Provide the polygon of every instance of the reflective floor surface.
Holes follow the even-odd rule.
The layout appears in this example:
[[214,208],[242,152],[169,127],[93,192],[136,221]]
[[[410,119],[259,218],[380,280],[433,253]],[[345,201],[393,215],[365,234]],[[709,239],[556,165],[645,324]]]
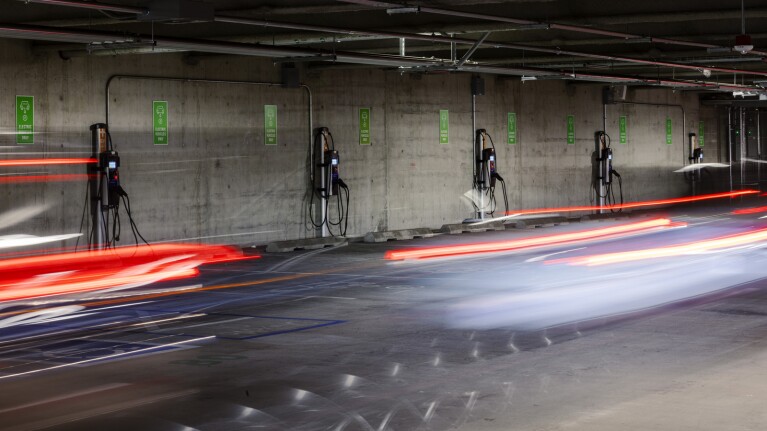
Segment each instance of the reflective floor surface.
[[[696,207],[540,228],[456,235],[374,244],[354,242],[344,247],[276,254],[248,248],[245,254],[261,258],[203,265],[198,276],[127,287],[13,300],[0,303],[0,423],[3,430],[459,430],[757,430],[767,429],[767,282],[767,224],[758,199],[736,203],[755,210],[733,214],[733,206]],[[418,250],[417,258],[395,254]]]

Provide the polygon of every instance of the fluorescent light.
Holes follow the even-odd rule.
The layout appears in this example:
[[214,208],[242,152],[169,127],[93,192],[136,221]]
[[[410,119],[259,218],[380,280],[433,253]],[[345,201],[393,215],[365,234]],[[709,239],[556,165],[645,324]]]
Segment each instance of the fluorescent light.
[[394,14],[420,13],[420,7],[402,7],[400,8],[391,8],[387,9],[387,14],[391,15]]

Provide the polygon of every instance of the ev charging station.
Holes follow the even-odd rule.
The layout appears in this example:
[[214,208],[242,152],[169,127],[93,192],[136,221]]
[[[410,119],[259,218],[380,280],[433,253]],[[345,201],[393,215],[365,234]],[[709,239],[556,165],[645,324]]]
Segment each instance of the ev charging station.
[[476,205],[476,218],[468,221],[484,221],[487,214],[492,215],[497,207],[495,194],[495,190],[497,182],[501,183],[505,206],[505,210],[508,211],[508,201],[505,182],[497,171],[497,163],[495,147],[491,137],[485,129],[476,129],[474,145],[474,153],[476,157],[474,171],[474,186],[478,196],[478,205]]
[[120,164],[120,157],[113,147],[107,125],[103,123],[98,123],[90,126],[92,142],[92,158],[97,161],[96,166],[89,166],[89,184],[90,210],[92,231],[90,235],[90,249],[103,249],[115,246],[120,239],[120,225],[119,210],[121,200],[126,203],[125,208],[130,221],[130,225],[137,243],[139,236],[146,244],[146,241],[140,233],[132,217],[129,196],[121,186],[119,170]]
[[[618,179],[620,198],[620,204],[623,205],[622,185],[621,176],[617,171],[613,169],[613,154],[610,137],[603,131],[595,131],[595,153],[597,156],[598,168],[596,189],[598,200],[598,206],[601,208],[614,206],[619,202],[616,202],[613,188],[614,180],[613,176]],[[610,212],[616,212],[611,207]],[[605,211],[600,208],[600,213]],[[616,211],[621,211],[621,208]]]
[[[338,226],[339,236],[345,236],[348,227],[349,189],[340,176],[340,154],[335,148],[333,137],[327,127],[319,127],[315,135],[312,162],[312,189],[310,207],[311,224],[316,228],[318,237],[335,236],[331,230],[331,226]],[[331,220],[329,213],[329,203],[334,195],[336,198],[338,215],[336,221]],[[317,196],[320,205],[314,206],[314,200]],[[345,192],[345,203],[341,196]]]
[[[110,182],[109,163],[107,159],[108,149],[107,125],[103,123],[98,123],[90,126],[92,141],[92,158],[98,162],[95,166],[89,166],[89,186],[92,232],[90,238],[90,249],[104,249],[106,244],[107,223],[109,219],[109,205],[116,200],[109,197],[110,190],[108,186]],[[116,170],[119,165],[119,158],[112,161],[117,182],[119,186],[119,175]]]
[[[697,137],[695,133],[690,132],[688,135],[689,149],[689,155],[688,159],[691,164],[699,164],[703,162],[703,149],[698,146]],[[699,168],[689,172],[689,178],[691,183],[692,195],[696,196],[696,183],[700,181],[700,175],[701,173]]]

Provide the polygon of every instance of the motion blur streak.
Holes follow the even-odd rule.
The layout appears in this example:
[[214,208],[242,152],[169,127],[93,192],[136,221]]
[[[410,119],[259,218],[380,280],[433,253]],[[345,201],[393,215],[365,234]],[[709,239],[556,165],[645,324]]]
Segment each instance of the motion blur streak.
[[53,174],[51,175],[28,175],[12,176],[0,177],[0,184],[31,182],[54,182],[77,181],[85,181],[91,178],[95,178],[95,176],[86,174]]
[[53,158],[49,159],[27,159],[5,160],[0,160],[0,167],[9,167],[32,166],[59,165],[86,164],[96,163],[98,161],[93,158]]
[[601,207],[597,206],[580,206],[556,208],[548,208],[521,210],[512,210],[507,212],[506,215],[517,214],[536,214],[566,212],[587,211],[612,210],[620,210],[625,209],[685,203],[724,198],[730,198],[760,193],[759,191],[753,190],[741,190],[736,191],[686,197],[646,201],[641,201]]
[[113,354],[60,365],[13,374],[9,374],[0,376],[0,379],[5,379],[48,371],[68,367],[76,366],[88,363],[130,355],[165,348],[170,346],[183,345],[187,345],[194,346],[194,343],[214,339],[216,335],[213,335],[170,343],[162,344],[141,349],[125,352],[121,352]]
[[731,212],[734,215],[754,214],[758,213],[767,212],[767,206],[761,206],[763,207],[759,207],[747,208],[737,209]]
[[672,246],[662,247],[651,249],[612,253],[568,259],[562,260],[575,265],[594,266],[617,263],[676,256],[750,245],[760,241],[767,241],[767,228],[759,230],[702,241]]
[[[579,241],[610,237],[616,235],[627,234],[660,227],[668,227],[673,225],[669,219],[662,218],[598,229],[515,240],[486,243],[468,244],[407,250],[387,251],[384,258],[388,260],[397,260],[442,257],[478,253],[500,252],[534,247],[564,244]],[[675,223],[674,226],[684,226],[685,224]]]
[[211,263],[218,263],[257,258],[261,256],[244,256],[240,250],[225,246],[180,244],[160,244],[151,246],[141,246],[16,258],[0,260],[0,301],[9,301],[61,294],[86,292],[104,289],[125,289],[160,281],[193,277],[199,274],[198,266]]

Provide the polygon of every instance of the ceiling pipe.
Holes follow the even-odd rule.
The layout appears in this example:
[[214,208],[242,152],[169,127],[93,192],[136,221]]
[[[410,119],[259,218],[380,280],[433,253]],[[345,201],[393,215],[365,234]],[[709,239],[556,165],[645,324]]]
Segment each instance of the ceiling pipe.
[[[604,30],[583,26],[543,22],[507,17],[467,12],[422,6],[418,7],[419,12],[474,19],[507,23],[519,25],[545,25],[553,29],[612,37],[628,40],[629,39],[643,39],[647,36],[628,33]],[[651,37],[651,42],[674,45],[687,46],[702,48],[725,48],[717,45],[708,44],[668,38],[659,38]],[[382,8],[394,8],[401,7],[401,4],[391,3],[373,2],[381,5]],[[359,0],[340,0],[338,1],[349,3],[357,3]],[[762,55],[767,54],[767,52],[755,51],[751,52]]]
[[[217,16],[214,21],[246,25],[281,28],[353,35],[380,36],[384,38],[390,38],[405,39],[452,44],[456,43],[476,45],[477,40],[471,39],[432,35],[428,35],[394,32],[358,30],[324,26],[297,24],[232,17],[225,17]],[[485,47],[502,48],[559,55],[565,55],[609,61],[616,61],[648,65],[695,70],[699,67],[677,63],[618,56],[596,54],[527,45],[496,42],[486,42]],[[736,69],[712,67],[707,68],[711,70],[726,73],[735,73],[762,76],[767,76],[767,72],[749,72]],[[483,40],[488,36],[484,35]]]
[[[375,36],[448,43],[461,43],[474,45],[476,50],[476,40],[441,36],[392,32],[364,31],[322,26],[286,23],[225,16],[216,16],[213,21],[218,22],[237,24],[324,32],[357,35]],[[490,42],[487,46],[560,55],[566,55],[611,61],[617,61],[657,66],[686,69],[697,69],[697,67],[683,64],[640,59],[628,57],[603,55],[516,44]],[[112,12],[124,12],[140,14],[148,14],[148,8],[128,7],[103,3],[90,3],[68,0],[23,0],[28,2],[91,9],[106,10]],[[435,8],[419,7],[419,11],[435,13],[453,14],[480,19],[493,19],[509,23],[527,25],[556,25],[512,18],[494,17],[489,15],[450,11]],[[735,69],[712,67],[706,67],[711,70],[719,72],[761,76],[767,76],[767,72],[745,71]],[[596,34],[611,35],[622,34],[626,36],[639,38],[640,36],[611,32]],[[698,47],[717,47],[717,45],[705,44],[692,44]],[[376,1],[364,4],[371,6],[385,4]],[[587,29],[593,31],[604,32],[601,30]],[[576,26],[568,26],[574,28],[583,28]],[[388,4],[392,6],[399,6],[394,4]]]
[[41,4],[50,5],[72,7],[94,10],[106,11],[110,12],[129,13],[140,15],[144,15],[148,14],[149,10],[148,8],[127,6],[112,4],[92,2],[88,2],[65,0],[21,0],[27,3]]
[[[481,73],[518,76],[539,76],[551,79],[559,79],[661,86],[679,88],[721,91],[764,91],[761,88],[735,84],[716,84],[701,82],[670,80],[656,80],[643,78],[571,73],[538,69],[497,67],[475,65],[455,67],[450,60],[355,53],[351,52],[338,51],[333,53],[336,62],[387,67],[408,67],[415,71],[439,71]],[[210,53],[268,57],[296,57],[317,56],[328,53],[316,50],[236,43],[162,37],[153,39],[157,48],[206,52]],[[86,43],[103,42],[122,38],[122,35],[102,32],[64,30],[41,27],[0,25],[0,37],[57,42],[73,42]]]

